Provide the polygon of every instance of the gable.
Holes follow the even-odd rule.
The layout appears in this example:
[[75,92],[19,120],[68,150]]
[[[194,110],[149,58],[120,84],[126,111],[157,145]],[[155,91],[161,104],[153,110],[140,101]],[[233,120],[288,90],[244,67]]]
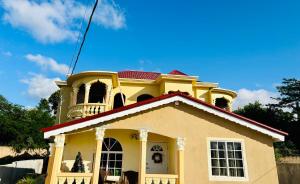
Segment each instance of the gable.
[[257,131],[272,137],[275,141],[284,141],[284,136],[288,134],[281,131],[257,122],[238,115],[224,110],[208,104],[204,102],[180,93],[173,93],[175,94],[165,95],[148,100],[123,107],[110,111],[105,112],[97,115],[84,118],[65,123],[42,129],[44,132],[44,137],[47,138],[60,134],[91,126],[99,125],[112,120],[126,116],[130,115],[134,115],[141,112],[168,104],[173,103],[183,103],[201,110],[219,117],[230,121],[245,127],[249,128],[254,131]]

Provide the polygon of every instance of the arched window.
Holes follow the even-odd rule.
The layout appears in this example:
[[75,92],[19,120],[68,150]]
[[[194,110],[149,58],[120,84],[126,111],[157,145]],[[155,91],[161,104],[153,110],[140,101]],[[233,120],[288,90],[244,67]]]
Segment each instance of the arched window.
[[89,97],[89,103],[103,103],[106,95],[106,86],[105,84],[98,81],[94,83],[93,83],[90,88]]
[[[121,96],[121,93],[117,93],[114,97],[114,102],[113,109],[120,108],[118,107],[123,107],[125,103],[126,97],[123,93]],[[123,101],[124,99],[124,103],[123,105]],[[123,100],[122,98],[123,95]]]
[[221,98],[216,98],[215,102],[215,106],[219,107],[220,108],[228,110],[229,106],[228,104],[228,100],[223,97]]
[[84,103],[85,93],[85,85],[83,84],[81,85],[80,85],[77,95],[77,99],[76,104],[79,104]]
[[148,94],[143,94],[137,97],[137,102],[139,102],[153,98],[153,96]]
[[122,172],[122,166],[123,152],[121,144],[115,139],[113,138],[105,138],[103,141],[102,146],[101,161],[100,165],[100,169],[108,173],[108,175],[113,176],[121,176]]

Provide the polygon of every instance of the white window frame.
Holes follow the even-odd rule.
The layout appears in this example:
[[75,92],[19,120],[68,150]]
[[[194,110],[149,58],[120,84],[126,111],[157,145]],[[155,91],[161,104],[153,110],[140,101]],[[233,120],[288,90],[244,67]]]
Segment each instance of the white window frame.
[[[246,153],[245,148],[245,144],[243,139],[229,138],[224,138],[208,137],[207,140],[207,150],[208,166],[209,180],[212,181],[228,181],[245,182],[249,181],[248,170]],[[218,176],[212,175],[211,155],[211,152],[210,143],[214,141],[221,142],[237,142],[241,143],[243,165],[244,171],[244,177],[240,177],[224,176]],[[228,160],[227,156],[226,157],[226,161]],[[226,150],[226,156],[227,154],[228,154]],[[228,168],[228,163],[227,166]]]

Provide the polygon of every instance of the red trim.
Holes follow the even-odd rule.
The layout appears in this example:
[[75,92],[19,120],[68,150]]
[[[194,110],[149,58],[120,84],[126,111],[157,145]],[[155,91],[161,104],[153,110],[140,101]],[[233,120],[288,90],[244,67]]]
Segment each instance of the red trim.
[[112,110],[108,111],[95,115],[83,118],[78,119],[60,124],[40,129],[44,132],[46,132],[73,125],[80,123],[82,123],[86,121],[98,118],[113,114],[119,112],[138,107],[144,105],[159,101],[165,99],[170,98],[176,96],[180,96],[187,99],[192,101],[206,106],[224,113],[242,120],[246,121],[251,124],[264,128],[273,132],[276,133],[286,136],[289,134],[285,132],[271,127],[253,120],[247,118],[236,114],[232,112],[227,111],[215,106],[190,96],[188,96],[180,92],[175,92],[177,93],[168,94],[157,97],[147,100],[129,105]]

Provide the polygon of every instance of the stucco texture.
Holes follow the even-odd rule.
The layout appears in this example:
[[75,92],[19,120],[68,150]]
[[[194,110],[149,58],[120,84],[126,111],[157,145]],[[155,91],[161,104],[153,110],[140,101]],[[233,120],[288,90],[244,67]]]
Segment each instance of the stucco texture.
[[[138,148],[138,141],[130,139],[130,135],[140,129],[145,128],[149,130],[153,135],[163,135],[163,137],[155,137],[165,139],[169,144],[172,149],[170,152],[169,167],[170,174],[176,173],[176,149],[174,140],[178,137],[183,137],[186,139],[184,163],[185,173],[185,184],[227,183],[233,183],[233,181],[213,181],[209,179],[208,148],[208,138],[238,139],[244,142],[245,151],[244,155],[247,166],[248,180],[240,182],[235,181],[234,183],[276,184],[278,183],[277,173],[273,147],[273,142],[272,138],[250,129],[208,113],[184,104],[177,106],[173,103],[168,105],[153,109],[140,113],[115,120],[101,125],[106,125],[108,129],[105,136],[114,137],[120,141],[126,154],[123,164],[124,170],[131,169],[138,171],[138,159],[139,155]],[[84,132],[71,135],[67,135],[67,137],[63,160],[74,159],[77,151],[83,152],[84,159],[92,161],[93,155],[95,151],[95,141],[94,132],[89,126]],[[150,135],[148,139],[152,139]]]

